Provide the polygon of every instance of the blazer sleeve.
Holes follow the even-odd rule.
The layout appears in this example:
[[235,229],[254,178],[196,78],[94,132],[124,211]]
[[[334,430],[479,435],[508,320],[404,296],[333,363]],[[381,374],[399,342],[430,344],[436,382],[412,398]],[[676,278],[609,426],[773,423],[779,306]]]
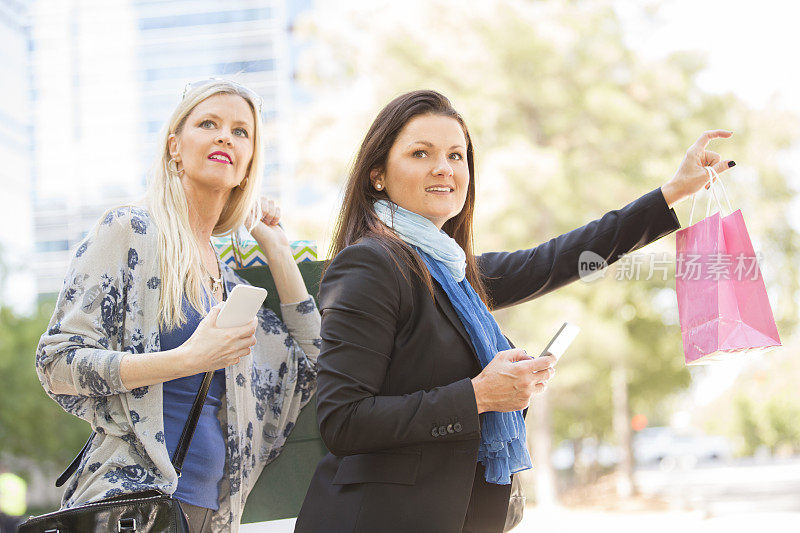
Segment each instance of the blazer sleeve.
[[[424,443],[478,438],[480,429],[476,402],[471,381],[467,378],[445,386],[394,396],[379,395],[388,368],[391,363],[395,336],[406,314],[402,300],[404,278],[399,268],[387,254],[373,245],[357,244],[346,248],[334,259],[324,276],[320,289],[322,349],[318,361],[319,367],[317,408],[321,435],[330,452],[339,456],[370,452]],[[431,421],[458,419],[461,425],[458,432],[441,436],[431,434]]]
[[531,249],[512,252],[487,253],[478,256],[478,264],[494,310],[531,300],[579,279],[579,258],[583,252],[590,251],[599,256],[609,265],[628,252],[634,251],[680,228],[676,213],[668,207],[660,187],[620,209],[611,211],[598,219]]

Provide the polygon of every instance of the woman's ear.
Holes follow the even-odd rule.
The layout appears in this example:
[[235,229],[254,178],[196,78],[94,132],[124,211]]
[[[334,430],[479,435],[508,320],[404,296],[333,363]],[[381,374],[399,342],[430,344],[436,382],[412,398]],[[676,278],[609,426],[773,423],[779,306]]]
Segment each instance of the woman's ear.
[[171,158],[176,160],[176,163],[180,161],[178,142],[177,135],[173,133],[168,136],[168,150]]
[[374,189],[380,191],[384,190],[384,174],[382,169],[376,168],[370,171],[370,181]]

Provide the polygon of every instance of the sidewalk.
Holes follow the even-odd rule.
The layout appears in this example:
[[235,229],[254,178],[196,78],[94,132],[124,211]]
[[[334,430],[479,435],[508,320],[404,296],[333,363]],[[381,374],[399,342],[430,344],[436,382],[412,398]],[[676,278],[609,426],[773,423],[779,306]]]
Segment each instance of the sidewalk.
[[708,518],[701,512],[674,511],[654,512],[624,513],[556,508],[547,510],[528,507],[522,522],[514,529],[514,533],[540,533],[544,531],[572,532],[605,531],[616,533],[730,533],[790,532],[800,531],[800,513],[787,512],[781,513],[742,513]]
[[293,533],[294,529],[295,519],[291,519],[279,520],[275,521],[244,524],[241,525],[239,531],[242,533]]
[[[793,532],[800,530],[800,513],[750,513],[732,514],[720,517],[706,518],[702,512],[669,511],[661,512],[622,513],[555,508],[547,510],[529,506],[521,523],[514,529],[514,533],[540,533],[544,531],[564,533],[584,533],[594,531],[606,531],[616,533],[729,533]],[[266,523],[245,524],[239,529],[243,533],[293,533],[294,518]]]

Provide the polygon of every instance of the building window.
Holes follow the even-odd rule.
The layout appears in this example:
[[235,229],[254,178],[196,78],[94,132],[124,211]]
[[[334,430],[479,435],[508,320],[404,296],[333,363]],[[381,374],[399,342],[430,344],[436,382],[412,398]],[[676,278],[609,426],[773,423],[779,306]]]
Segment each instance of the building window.
[[139,29],[144,30],[159,29],[192,26],[216,24],[240,22],[245,22],[271,18],[271,10],[268,8],[258,8],[256,9],[243,9],[239,10],[169,16],[146,18],[141,19],[139,23]]
[[40,241],[36,243],[36,252],[45,252],[62,251],[69,250],[70,246],[69,240],[57,240],[53,241]]
[[243,61],[222,63],[217,65],[218,70],[218,74],[232,74],[256,72],[271,71],[275,69],[275,59],[264,59],[266,60]]
[[144,76],[146,81],[154,81],[172,79],[176,79],[220,75],[226,74],[231,75],[241,73],[271,71],[275,69],[275,59],[264,59],[266,60],[242,61],[236,61],[206,65],[175,66],[166,68],[161,68],[145,69]]
[[47,303],[52,303],[56,301],[58,297],[59,293],[57,292],[44,292],[38,294],[37,299],[38,303],[42,304]]

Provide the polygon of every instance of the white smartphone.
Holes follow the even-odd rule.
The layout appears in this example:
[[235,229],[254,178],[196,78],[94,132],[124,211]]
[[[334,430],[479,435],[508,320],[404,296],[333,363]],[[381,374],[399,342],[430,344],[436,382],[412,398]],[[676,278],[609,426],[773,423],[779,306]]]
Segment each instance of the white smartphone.
[[547,354],[548,352],[556,358],[557,362],[580,331],[580,328],[576,325],[566,322],[565,322],[558,331],[539,356],[541,357]]
[[242,326],[252,321],[255,317],[257,312],[261,307],[267,295],[267,291],[263,288],[246,285],[236,285],[228,296],[217,318],[216,325],[221,328],[226,328]]

